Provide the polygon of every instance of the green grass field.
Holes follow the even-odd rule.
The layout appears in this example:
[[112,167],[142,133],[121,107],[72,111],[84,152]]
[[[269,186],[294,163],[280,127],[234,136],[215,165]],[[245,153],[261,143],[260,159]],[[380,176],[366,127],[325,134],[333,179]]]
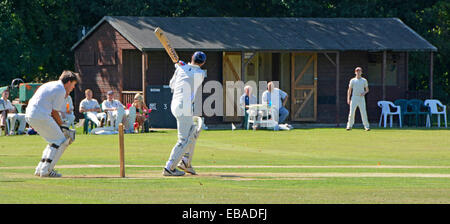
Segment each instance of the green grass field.
[[41,178],[33,176],[34,168],[39,160],[46,143],[40,136],[20,136],[0,137],[0,203],[244,203],[248,204],[259,203],[287,204],[292,203],[450,203],[450,130],[402,129],[374,129],[368,133],[358,128],[348,132],[343,129],[324,128],[320,129],[298,129],[290,131],[203,131],[197,143],[193,164],[199,175],[179,177],[164,177],[160,174],[176,140],[176,131],[172,130],[141,134],[130,134],[125,136],[126,178],[119,178],[118,136],[77,135],[76,141],[68,148],[55,168],[63,174],[63,178]]

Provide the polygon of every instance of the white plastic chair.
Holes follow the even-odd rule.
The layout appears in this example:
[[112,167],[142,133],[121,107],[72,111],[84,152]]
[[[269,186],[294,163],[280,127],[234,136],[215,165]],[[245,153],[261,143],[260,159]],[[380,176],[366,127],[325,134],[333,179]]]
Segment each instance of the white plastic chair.
[[[384,128],[386,128],[387,117],[389,114],[390,118],[390,128],[392,128],[393,119],[393,115],[398,115],[400,128],[402,128],[401,109],[401,107],[399,106],[394,105],[392,102],[388,101],[378,101],[378,106],[381,107],[382,111],[380,118],[379,125],[380,126],[381,126],[381,122],[383,119],[384,117]],[[391,111],[390,107],[396,108],[397,110],[393,112]]]
[[263,106],[259,112],[260,121],[259,122],[261,125],[261,127],[269,128],[273,128],[273,130],[277,130],[278,123],[275,118],[276,115],[277,117],[278,110],[275,109],[275,108],[267,106]]
[[255,107],[250,107],[247,111],[248,115],[247,128],[246,126],[247,130],[248,130],[250,126],[250,122],[251,123],[254,125],[257,120],[258,114],[258,109]]
[[[438,118],[438,127],[440,127],[440,115],[442,115],[444,116],[445,128],[447,128],[447,121],[446,106],[442,104],[439,100],[427,99],[429,100],[425,100],[424,104],[430,107],[430,111],[431,115],[436,114]],[[427,115],[427,123],[428,121],[431,127],[431,124],[430,119],[431,121],[430,115]],[[438,106],[442,108],[444,109],[441,111],[440,112]]]

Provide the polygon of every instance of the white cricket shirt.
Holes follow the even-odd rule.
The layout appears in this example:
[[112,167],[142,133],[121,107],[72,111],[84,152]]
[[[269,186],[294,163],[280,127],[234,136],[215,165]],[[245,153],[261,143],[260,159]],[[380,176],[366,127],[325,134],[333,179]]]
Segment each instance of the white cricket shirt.
[[[200,66],[188,63],[190,64],[184,65],[175,64],[176,69],[172,78],[170,81],[169,85],[173,92],[172,101],[182,102],[184,94],[188,94],[191,104],[195,98],[195,95],[198,89],[201,85],[206,75],[205,71],[200,68]],[[183,89],[188,85],[190,92],[188,93],[183,93]]]
[[355,77],[356,78],[352,78],[349,83],[349,88],[352,88],[352,97],[357,96],[361,96],[361,94],[365,92],[365,88],[368,87],[368,81],[364,78],[360,77],[362,78],[358,79]]
[[39,87],[33,96],[29,101],[28,105],[26,109],[26,116],[30,117],[34,117],[47,118],[51,115],[52,110],[61,111],[65,111],[65,99],[66,91],[62,82],[63,81],[57,80],[59,81],[54,81],[48,82]]

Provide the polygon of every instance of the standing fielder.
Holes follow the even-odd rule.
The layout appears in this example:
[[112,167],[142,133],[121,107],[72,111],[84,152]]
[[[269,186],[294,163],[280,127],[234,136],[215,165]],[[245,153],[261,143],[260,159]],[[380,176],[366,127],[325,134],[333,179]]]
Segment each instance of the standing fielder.
[[370,131],[369,123],[367,117],[366,107],[365,96],[369,91],[368,84],[367,80],[365,78],[361,77],[362,73],[362,68],[358,66],[355,70],[355,77],[350,80],[349,87],[347,93],[347,102],[350,106],[348,121],[346,129],[348,131],[352,129],[354,122],[356,109],[359,108],[363,124],[366,131]]
[[[186,65],[182,62],[175,64],[176,69],[169,85],[173,92],[173,95],[171,105],[171,111],[177,121],[178,138],[177,142],[173,148],[169,158],[163,171],[163,176],[183,176],[187,172],[193,175],[196,174],[191,164],[196,140],[198,137],[201,130],[202,122],[202,118],[193,115],[193,103],[195,98],[195,94],[206,76],[206,73],[200,67],[205,64],[206,58],[205,53],[198,51],[193,54],[190,63]],[[177,167],[185,171],[185,172],[175,169]],[[193,124],[195,119],[197,125]]]
[[52,81],[41,85],[30,100],[26,110],[25,118],[32,128],[38,132],[48,143],[43,152],[41,160],[36,168],[35,175],[42,177],[61,177],[61,174],[57,173],[53,168],[65,150],[75,139],[75,131],[64,126],[58,111],[62,111],[65,110],[65,99],[70,93],[78,82],[78,78],[76,73],[66,70],[61,75],[58,81]]

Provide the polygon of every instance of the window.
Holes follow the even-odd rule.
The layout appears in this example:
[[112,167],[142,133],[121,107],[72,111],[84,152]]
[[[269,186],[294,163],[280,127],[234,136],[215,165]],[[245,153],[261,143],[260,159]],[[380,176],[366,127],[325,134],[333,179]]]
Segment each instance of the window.
[[[382,53],[369,53],[368,58],[368,69],[365,73],[363,70],[363,74],[367,79],[370,85],[382,85],[382,60],[383,56]],[[387,64],[386,69],[386,73],[385,82],[386,86],[397,86],[397,68],[398,54],[387,54],[387,58],[386,62]]]

